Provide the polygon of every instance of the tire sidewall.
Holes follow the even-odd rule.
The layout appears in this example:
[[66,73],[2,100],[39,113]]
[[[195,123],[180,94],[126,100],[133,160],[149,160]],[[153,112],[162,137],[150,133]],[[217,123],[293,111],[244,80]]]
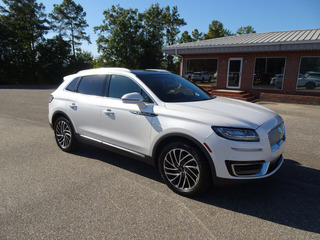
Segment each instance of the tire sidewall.
[[315,88],[315,84],[312,82],[307,82],[309,83],[305,83],[307,84],[305,85],[307,89],[314,89]]
[[[55,121],[54,126],[54,134],[56,142],[59,147],[62,151],[68,152],[72,152],[74,150],[76,141],[74,132],[73,127],[71,123],[67,118],[63,117],[60,117]],[[71,134],[71,141],[68,147],[64,148],[59,144],[56,134],[56,128],[58,123],[62,121],[65,122],[68,126],[70,130]]]
[[[174,142],[167,145],[163,148],[159,157],[158,165],[159,171],[163,180],[169,188],[180,195],[188,197],[197,195],[204,191],[209,185],[210,184],[209,179],[210,174],[209,170],[209,166],[208,163],[201,152],[193,146],[187,143],[183,142]],[[191,189],[187,190],[182,190],[178,188],[175,187],[167,178],[164,171],[164,159],[168,152],[175,148],[179,148],[188,151],[194,158],[196,160],[199,167],[200,178],[196,186]]]

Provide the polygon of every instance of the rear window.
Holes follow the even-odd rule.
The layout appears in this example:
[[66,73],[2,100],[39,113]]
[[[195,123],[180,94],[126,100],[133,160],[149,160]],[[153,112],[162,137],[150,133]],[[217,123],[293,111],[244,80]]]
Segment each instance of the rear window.
[[70,82],[72,83],[69,83],[69,84],[66,89],[66,90],[70,91],[74,91],[76,86],[79,79],[80,78],[75,78],[75,79]]

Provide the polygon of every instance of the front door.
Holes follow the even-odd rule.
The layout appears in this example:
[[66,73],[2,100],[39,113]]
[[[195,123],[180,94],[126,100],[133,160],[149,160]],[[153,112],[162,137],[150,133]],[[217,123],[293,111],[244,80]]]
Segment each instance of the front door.
[[124,150],[132,150],[129,152],[140,153],[145,155],[149,155],[150,141],[153,117],[153,104],[146,104],[146,107],[142,109],[136,104],[123,103],[121,99],[122,96],[128,93],[136,92],[140,93],[142,90],[138,84],[128,77],[119,75],[112,75],[110,81],[108,95],[104,100],[101,106],[101,130],[102,140],[104,144],[114,146]]
[[230,58],[229,60],[228,73],[227,88],[240,89],[242,70],[242,58]]

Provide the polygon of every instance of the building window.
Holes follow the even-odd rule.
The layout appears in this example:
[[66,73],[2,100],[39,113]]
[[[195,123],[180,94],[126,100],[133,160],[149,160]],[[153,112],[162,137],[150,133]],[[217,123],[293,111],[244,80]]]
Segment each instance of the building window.
[[320,91],[320,57],[302,57],[300,62],[300,66],[299,73],[297,81],[297,90],[299,91],[303,90],[308,91]]
[[209,83],[213,86],[216,86],[217,80],[218,59],[187,59],[186,62],[186,70],[183,76],[184,77],[190,81],[197,83],[204,82]]
[[254,77],[253,86],[254,88],[269,89],[277,89],[281,90],[283,85],[283,81],[285,68],[285,58],[256,58],[255,62],[255,66]]

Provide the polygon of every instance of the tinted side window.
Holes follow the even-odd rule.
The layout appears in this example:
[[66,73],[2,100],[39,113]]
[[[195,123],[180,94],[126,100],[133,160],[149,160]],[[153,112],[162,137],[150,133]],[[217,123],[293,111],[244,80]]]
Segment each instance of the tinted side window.
[[75,79],[70,82],[72,83],[69,83],[69,84],[66,89],[66,90],[70,91],[74,91],[74,90],[79,79],[80,78],[75,78]]
[[82,78],[78,88],[78,92],[84,94],[90,95],[94,95],[101,96],[106,76],[104,75],[93,75],[91,76],[86,76]]
[[141,88],[132,80],[127,77],[118,75],[112,75],[110,81],[109,89],[109,93],[108,96],[114,98],[118,98],[120,99],[125,94],[134,92],[141,93]]

